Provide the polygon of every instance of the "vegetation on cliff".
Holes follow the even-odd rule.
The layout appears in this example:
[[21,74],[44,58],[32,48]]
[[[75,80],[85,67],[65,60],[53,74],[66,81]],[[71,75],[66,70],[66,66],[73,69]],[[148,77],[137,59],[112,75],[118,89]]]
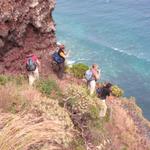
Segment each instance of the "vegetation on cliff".
[[[137,107],[134,100],[130,99],[113,97],[115,98],[111,101],[107,102],[108,108],[107,115],[103,118],[99,118],[99,112],[102,105],[100,100],[96,96],[90,97],[84,83],[80,84],[73,81],[70,84],[67,80],[62,82],[54,80],[51,76],[47,79],[42,79],[33,87],[29,87],[23,76],[11,77],[1,75],[0,78],[0,130],[0,150],[7,150],[14,149],[19,150],[26,149],[30,150],[37,149],[41,150],[43,149],[50,150],[48,149],[81,150],[89,149],[93,150],[112,149],[116,149],[121,150],[126,149],[130,150],[135,149],[140,150],[144,149],[148,150],[150,145],[149,138],[150,125],[144,118],[143,120],[141,109]],[[65,88],[59,88],[65,84]]]

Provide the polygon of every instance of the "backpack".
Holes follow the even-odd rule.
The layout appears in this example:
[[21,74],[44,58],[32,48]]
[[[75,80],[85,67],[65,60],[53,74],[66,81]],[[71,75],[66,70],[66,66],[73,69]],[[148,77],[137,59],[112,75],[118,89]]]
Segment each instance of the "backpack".
[[93,74],[91,70],[87,70],[85,73],[85,77],[87,81],[91,81],[93,76]]
[[103,88],[97,88],[96,91],[96,93],[100,99],[102,92],[103,94]]
[[30,57],[27,59],[26,66],[27,71],[35,71],[36,70],[36,66],[37,66],[35,61],[34,61],[32,57]]
[[58,53],[59,52],[55,52],[52,56],[52,59],[59,64],[64,62],[64,58],[61,57]]

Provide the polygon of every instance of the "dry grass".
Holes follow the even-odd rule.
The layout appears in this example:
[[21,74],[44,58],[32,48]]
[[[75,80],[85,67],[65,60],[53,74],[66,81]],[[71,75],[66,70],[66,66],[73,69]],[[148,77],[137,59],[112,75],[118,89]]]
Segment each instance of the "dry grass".
[[8,83],[0,87],[0,111],[0,150],[53,150],[60,150],[66,147],[72,140],[74,131],[72,122],[67,112],[62,108],[58,104],[57,100],[50,99],[42,96],[40,92],[34,88],[27,85],[17,86],[13,83]]
[[36,146],[36,144],[42,141],[43,142],[43,146],[38,146],[40,147],[47,147],[47,150],[51,149],[51,146],[53,146],[53,144],[57,144],[59,147],[59,144],[63,146],[67,145],[67,144],[71,138],[71,133],[69,133],[69,129],[65,129],[64,123],[57,119],[58,120],[45,119],[42,117],[36,117],[31,115],[33,114],[25,114],[27,115],[16,116],[10,121],[9,121],[1,131],[0,134],[0,149],[3,150],[22,150],[29,149],[32,147]]
[[26,107],[28,103],[24,96],[21,95],[20,90],[17,86],[12,83],[7,83],[6,85],[2,86],[0,86],[0,108],[4,110],[3,111],[7,112],[9,111],[15,113],[21,111]]
[[[51,96],[39,92],[36,88],[28,86],[27,84],[18,84],[15,82],[10,81],[0,86],[0,150],[60,150],[64,149],[67,150],[88,149],[89,147],[95,149],[97,147],[105,149],[118,149],[128,148],[128,150],[137,148],[144,149],[148,149],[148,143],[142,135],[146,136],[149,130],[149,126],[141,118],[141,110],[136,105],[134,101],[127,101],[127,99],[115,99],[113,103],[108,103],[108,106],[111,112],[111,120],[107,119],[110,114],[109,112],[107,117],[99,119],[99,112],[101,108],[101,101],[94,96],[90,97],[87,92],[86,87],[73,84],[70,86],[67,85],[66,89],[61,96],[55,98],[55,100],[51,98]],[[78,140],[75,139],[79,136]],[[76,130],[73,128],[76,127]]]

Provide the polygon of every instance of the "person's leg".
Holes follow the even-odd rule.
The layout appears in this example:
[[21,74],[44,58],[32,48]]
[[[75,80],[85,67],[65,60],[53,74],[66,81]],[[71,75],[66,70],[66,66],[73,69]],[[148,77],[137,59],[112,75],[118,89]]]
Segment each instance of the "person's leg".
[[52,68],[54,72],[58,74],[59,69],[59,65],[56,63],[58,62],[52,61]]
[[38,66],[34,72],[33,71],[35,79],[39,79],[39,73]]
[[63,78],[65,65],[63,64],[65,63],[63,63],[59,64],[59,66],[58,76],[61,80]]
[[102,100],[102,108],[101,108],[99,116],[101,117],[105,117],[107,110],[107,106],[105,100]]
[[90,81],[89,85],[90,91],[90,95],[93,95],[95,91],[96,86],[96,82],[97,81],[94,80]]
[[32,86],[34,82],[35,78],[34,77],[33,72],[29,72],[28,75],[29,81],[29,85],[31,85]]
[[89,91],[90,89],[90,83],[91,82],[87,81],[87,87]]

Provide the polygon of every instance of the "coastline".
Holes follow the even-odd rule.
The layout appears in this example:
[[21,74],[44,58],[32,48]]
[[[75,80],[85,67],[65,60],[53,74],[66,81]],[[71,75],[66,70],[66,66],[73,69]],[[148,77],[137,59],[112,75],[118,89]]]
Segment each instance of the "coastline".
[[[12,149],[21,150],[44,150],[42,149],[50,150],[54,149],[61,150],[132,150],[148,150],[150,147],[150,122],[143,117],[141,108],[136,103],[135,98],[113,97],[112,101],[107,101],[108,109],[106,116],[102,118],[99,117],[99,113],[102,108],[102,103],[97,96],[89,96],[86,85],[82,78],[75,77],[74,74],[67,74],[65,79],[63,80],[58,79],[52,69],[51,64],[51,58],[49,54],[55,51],[57,44],[55,29],[55,24],[52,15],[53,10],[55,6],[55,0],[44,1],[36,0],[32,2],[27,0],[23,6],[21,1],[15,2],[17,1],[2,0],[0,4],[0,8],[4,8],[0,17],[0,29],[1,27],[0,36],[0,105],[0,150],[8,150]],[[32,51],[38,55],[40,62],[41,60],[40,80],[32,87],[28,85],[27,75],[25,70],[24,59],[27,53]],[[77,75],[81,75],[81,71],[76,71]]]

